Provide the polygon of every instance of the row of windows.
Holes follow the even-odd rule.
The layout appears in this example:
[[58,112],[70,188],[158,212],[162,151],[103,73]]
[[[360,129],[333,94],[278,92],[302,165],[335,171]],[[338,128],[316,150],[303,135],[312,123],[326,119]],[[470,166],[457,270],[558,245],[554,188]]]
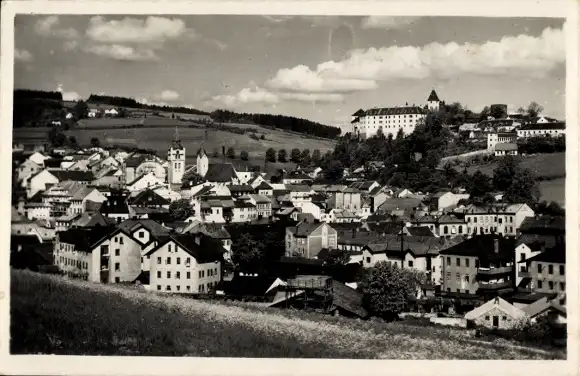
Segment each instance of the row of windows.
[[[211,282],[206,285],[205,285],[203,284],[199,285],[199,292],[204,292],[206,291],[206,287],[207,285],[207,291],[209,292],[214,285],[215,284]],[[184,291],[190,292],[193,290],[192,286],[189,285],[185,286],[186,290]],[[172,291],[172,286],[170,285],[166,285],[165,287],[165,291]],[[176,285],[175,287],[175,291],[179,292],[181,291],[181,287],[180,285]],[[157,285],[157,290],[160,291],[162,290],[162,285]]]
[[[217,268],[213,268],[215,269],[208,269],[207,272],[207,276],[209,277],[218,275],[218,271]],[[202,270],[198,271],[198,277],[201,278],[205,278],[205,270]],[[181,275],[180,271],[176,271],[174,275],[176,279],[180,279]],[[172,278],[172,274],[171,270],[166,272],[167,278]],[[186,274],[186,279],[191,279],[191,272],[187,271]],[[161,279],[162,277],[162,273],[161,271],[157,271],[157,278]]]
[[[464,264],[466,267],[470,267],[470,260],[469,258],[465,258],[464,260]],[[449,255],[446,259],[446,262],[448,266],[452,266],[451,256],[450,258]],[[457,257],[456,260],[456,266],[459,267],[461,266],[461,258]],[[477,259],[475,259],[475,267],[478,268],[479,266],[479,260]]]
[[[555,284],[553,281],[548,281],[548,289],[550,290],[554,290]],[[538,289],[542,289],[544,288],[543,283],[543,281],[539,280],[537,282],[537,287]],[[561,282],[559,283],[560,291],[565,291],[565,282]]]
[[396,116],[397,118],[401,117],[406,118],[408,117],[411,118],[415,117],[416,118],[424,115],[416,114],[410,114],[408,115],[381,115],[369,116],[365,116],[365,118],[369,118],[374,119],[376,118],[381,119],[386,119],[393,118]]
[[[564,275],[565,273],[565,265],[559,265],[559,275]],[[537,271],[538,273],[542,273],[542,271],[546,268],[540,263],[538,263],[537,266]],[[548,274],[552,275],[554,272],[553,264],[548,264]]]
[[[165,265],[171,265],[172,263],[172,258],[167,256]],[[189,257],[188,256],[185,260],[185,265],[188,266],[189,266],[191,262],[191,258]],[[180,257],[176,257],[176,265],[180,265],[181,263],[181,259]],[[162,257],[157,257],[157,264],[162,264]],[[170,253],[171,252],[171,248],[169,248]],[[171,247],[171,245],[167,246],[170,247]]]
[[[497,216],[493,218],[493,222],[501,224],[503,223],[503,218],[498,218]],[[490,216],[487,216],[481,219],[482,224],[484,222],[491,222],[492,220],[488,217]],[[473,218],[473,223],[478,223],[478,218],[479,217],[475,216]],[[509,223],[513,223],[513,218],[511,215],[509,218],[508,216],[509,222]],[[470,223],[471,223],[471,217],[468,216],[467,218],[467,222]],[[507,219],[506,222],[507,224]]]
[[60,263],[65,265],[66,266],[74,266],[80,269],[88,269],[88,262],[67,258],[63,256],[60,256],[59,261],[60,259]]

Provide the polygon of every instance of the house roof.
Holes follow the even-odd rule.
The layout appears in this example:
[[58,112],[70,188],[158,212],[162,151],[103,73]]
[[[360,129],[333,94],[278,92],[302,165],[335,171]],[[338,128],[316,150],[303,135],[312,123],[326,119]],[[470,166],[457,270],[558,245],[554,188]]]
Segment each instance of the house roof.
[[234,167],[231,163],[210,163],[208,167],[208,171],[204,177],[205,180],[211,182],[219,182],[223,183],[231,181],[237,177]]
[[84,228],[73,228],[58,233],[58,237],[60,242],[74,245],[77,250],[87,252],[91,252],[96,244],[100,241],[105,238],[115,230],[115,228],[111,226],[94,226],[96,227]]
[[241,184],[243,185],[229,185],[228,188],[232,193],[237,192],[252,192],[255,190],[254,189],[251,185],[245,184]]
[[518,129],[523,131],[526,130],[565,130],[566,126],[567,125],[563,122],[551,122],[547,123],[539,123],[527,124],[523,126]]
[[256,190],[272,190],[273,188],[272,186],[265,181],[262,181],[256,188]]
[[539,315],[551,309],[556,309],[552,303],[553,302],[546,297],[540,299],[527,306],[522,309],[527,316],[531,318],[537,317]]
[[252,199],[256,201],[257,204],[265,204],[273,202],[267,197],[263,195],[254,194],[250,194],[252,195],[249,195]]
[[410,210],[420,206],[422,204],[421,199],[415,198],[388,198],[378,207],[379,211],[384,212],[390,212],[394,210],[406,210],[404,209]]
[[129,219],[124,221],[117,225],[117,228],[130,234],[140,228],[144,228],[148,231],[155,236],[163,235],[168,234],[170,230],[160,224],[154,220],[150,219]]
[[108,225],[113,224],[113,221],[106,218],[99,212],[92,213],[88,212],[84,212],[74,223],[74,226],[81,227],[107,226]]
[[465,223],[465,221],[456,217],[457,216],[447,214],[438,218],[437,221],[439,223],[446,223],[444,224],[451,223]]
[[293,227],[288,228],[294,230],[294,235],[297,237],[306,237],[310,235],[310,234],[324,224],[320,223],[310,223],[302,222]]
[[376,108],[370,109],[365,111],[365,116],[393,115],[416,114],[424,114],[424,110],[417,106],[407,106],[405,107],[396,107],[380,108]]
[[363,109],[359,109],[359,110],[352,114],[352,116],[360,116],[365,114],[365,111]]
[[126,200],[127,199],[125,196],[117,195],[110,195],[107,200],[103,202],[99,209],[102,213],[107,214],[129,214],[129,209]]
[[405,227],[411,236],[417,236],[434,237],[434,235],[431,230],[427,227],[423,226],[418,226],[420,227]]
[[438,101],[438,102],[440,101],[435,91],[436,90],[432,90],[427,100],[427,101],[431,102],[429,101]]
[[[515,245],[515,240],[495,235],[478,235],[452,246],[442,251],[441,254],[449,255],[468,256],[477,257],[481,266],[485,267],[490,263],[498,261],[507,261],[512,260],[513,252]],[[495,246],[497,240],[498,253],[495,253]]]
[[534,232],[539,233],[545,233],[549,232],[564,233],[566,228],[565,217],[561,216],[549,216],[545,216],[535,217],[526,217],[523,221],[520,227],[520,233],[530,233]]
[[399,222],[387,221],[383,221],[381,222],[367,223],[369,230],[375,232],[383,234],[390,234],[394,235],[398,234],[401,230],[401,225]]
[[169,205],[170,201],[161,196],[153,190],[149,189],[145,189],[137,194],[136,196],[129,199],[129,205],[146,206],[160,206]]
[[465,319],[469,320],[473,320],[485,314],[491,310],[497,308],[504,312],[508,315],[513,318],[522,318],[526,315],[524,311],[516,307],[500,297],[495,297],[497,298],[492,299],[480,306],[470,311],[465,314]]
[[54,176],[60,181],[67,181],[65,180],[74,181],[91,181],[95,179],[93,172],[89,171],[65,170],[50,170],[49,172]]
[[513,143],[499,143],[495,145],[495,150],[498,151],[517,151],[518,149],[518,148],[517,144]]
[[172,241],[179,245],[184,251],[192,256],[199,263],[206,263],[218,261],[222,261],[224,249],[220,242],[205,235],[183,234],[173,234],[169,236],[156,247],[147,253],[147,255],[151,255],[166,244]]
[[565,246],[560,243],[552,248],[547,249],[543,252],[533,257],[526,259],[526,263],[534,261],[539,262],[552,263],[556,263],[565,264],[566,258],[566,253]]
[[288,192],[308,192],[312,191],[312,188],[310,186],[306,185],[290,184],[286,184],[285,187]]

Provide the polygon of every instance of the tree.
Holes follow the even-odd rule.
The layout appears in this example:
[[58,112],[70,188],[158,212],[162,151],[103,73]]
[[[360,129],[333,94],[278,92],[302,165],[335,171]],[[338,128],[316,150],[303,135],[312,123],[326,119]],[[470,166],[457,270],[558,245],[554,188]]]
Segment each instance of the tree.
[[212,157],[216,158],[219,157],[219,150],[218,148],[214,148],[212,152]]
[[248,161],[249,159],[249,155],[247,151],[244,150],[240,152],[240,159],[244,161]]
[[268,162],[276,162],[276,152],[273,148],[269,148],[266,152],[265,156],[265,160]]
[[60,147],[64,145],[67,141],[67,137],[66,136],[59,127],[52,127],[48,133],[48,138],[52,146],[56,147]]
[[512,156],[506,156],[500,160],[493,172],[493,182],[494,188],[500,191],[505,191],[512,183],[513,178],[519,166],[518,160]]
[[534,173],[530,170],[521,167],[518,160],[511,156],[507,156],[501,159],[494,171],[493,182],[495,189],[499,190],[504,192],[503,200],[510,203],[526,203],[533,207],[537,202],[540,196],[539,190]]
[[287,162],[287,153],[285,149],[280,149],[278,152],[278,157],[277,157],[279,162],[283,162],[283,163]]
[[303,149],[300,156],[300,165],[302,166],[306,166],[310,165],[311,159],[310,154],[310,150],[308,149]]
[[490,108],[487,106],[485,106],[482,110],[480,114],[480,121],[487,120],[487,117],[490,116]]
[[202,183],[204,180],[196,171],[190,170],[184,174],[182,178],[182,186],[184,187],[188,187],[195,186]]
[[127,115],[127,110],[126,112],[125,108],[121,107],[118,110],[118,117],[121,118],[125,118]]
[[331,161],[328,167],[324,172],[324,177],[328,180],[333,182],[337,182],[341,180],[343,177],[344,172],[344,168],[341,162],[339,161]]
[[83,101],[82,100],[77,102],[73,109],[74,114],[77,119],[84,119],[88,117],[89,109],[88,104]]
[[99,138],[95,137],[92,137],[90,141],[92,147],[93,147],[97,148],[101,146],[101,144]]
[[363,305],[373,314],[388,320],[393,320],[397,318],[399,313],[405,309],[408,299],[415,294],[418,281],[414,280],[414,275],[392,263],[384,261],[380,261],[366,271],[360,284],[360,290],[363,295]]
[[524,107],[520,106],[517,110],[516,112],[521,115],[526,115],[527,111]]
[[315,149],[312,154],[311,159],[312,164],[316,166],[317,166],[320,164],[321,160],[321,153],[319,149]]
[[527,110],[527,115],[531,118],[537,117],[544,109],[543,107],[536,102],[534,101],[533,101],[528,105]]
[[335,251],[330,251],[328,257],[325,262],[326,262],[326,265],[346,265],[350,261],[350,257],[349,253],[345,250],[337,250]]
[[226,154],[229,159],[234,159],[236,158],[235,149],[233,147],[229,147],[227,150]]
[[494,106],[491,111],[490,114],[490,115],[496,119],[498,119],[503,118],[505,114],[503,108],[500,106]]
[[233,241],[232,248],[232,260],[237,267],[243,268],[260,264],[264,257],[264,244],[256,240],[251,234],[246,232],[242,234]]
[[471,180],[468,187],[469,193],[471,198],[481,198],[492,190],[492,187],[490,183],[490,178],[486,175],[480,171],[476,171]]
[[299,149],[297,148],[293,148],[290,155],[290,161],[296,163],[300,163],[300,158],[301,154]]
[[70,145],[77,146],[78,144],[75,136],[70,136],[68,139]]
[[190,203],[189,199],[181,199],[171,202],[169,208],[169,213],[174,220],[184,220],[191,216],[195,214],[193,208]]

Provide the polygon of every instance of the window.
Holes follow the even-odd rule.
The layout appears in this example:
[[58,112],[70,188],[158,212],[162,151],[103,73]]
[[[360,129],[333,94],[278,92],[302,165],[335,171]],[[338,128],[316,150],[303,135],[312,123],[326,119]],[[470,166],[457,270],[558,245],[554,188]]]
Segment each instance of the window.
[[447,257],[447,265],[451,266],[451,258],[449,257]]
[[[140,238],[144,238],[144,231],[139,231],[138,233],[138,237]],[[168,287],[169,289],[169,286]]]
[[167,278],[171,278],[171,272],[169,271],[167,271]]
[[537,266],[537,272],[540,273],[542,272],[542,267],[540,263],[538,263]]
[[461,278],[460,274],[458,273],[456,273],[456,282],[459,283]]
[[189,272],[186,272],[186,278],[189,279],[191,278],[191,272],[187,271]]
[[478,268],[479,266],[479,261],[477,258],[475,261],[475,267]]
[[124,244],[123,241],[124,238],[122,236],[120,237],[119,238],[119,242],[120,244]]
[[157,285],[157,290],[160,291],[161,289],[161,285]]
[[408,265],[409,267],[413,267],[413,261],[408,261]]
[[162,258],[161,257],[157,257],[157,264],[161,264],[162,262]]
[[520,261],[526,260],[525,259],[525,253],[521,253],[520,256]]
[[502,321],[506,321],[507,319],[507,317],[506,316],[502,316]]
[[120,271],[120,263],[115,263],[115,271]]
[[548,284],[550,290],[553,290],[554,286],[554,285],[553,281],[549,281]]
[[485,318],[486,321],[489,321],[490,317],[491,316],[486,315]]
[[114,237],[114,242],[117,243],[118,241],[118,237]]
[[192,288],[188,285],[187,287],[186,285],[186,290],[189,292],[191,289]]
[[446,277],[447,281],[450,281],[451,277],[451,273],[449,272],[447,272],[446,275],[447,279]]
[[101,254],[104,255],[108,254],[109,250],[109,246],[107,245],[102,245],[101,248]]
[[366,260],[367,263],[371,263],[371,257],[367,257]]
[[170,265],[171,263],[171,258],[169,257],[167,257],[166,262],[167,265]]
[[202,284],[200,285],[199,286],[199,292],[204,292],[204,287],[206,286]]
[[115,256],[120,256],[120,249],[115,249]]
[[170,244],[168,244],[168,252],[170,252],[171,254],[172,250],[172,245]]
[[161,271],[157,271],[157,278],[161,279],[162,278],[162,274]]
[[537,285],[538,283],[538,288],[541,289],[543,284],[542,281],[538,281]]
[[465,266],[468,267],[470,266],[469,258],[466,258],[465,261]]
[[460,264],[460,258],[456,258],[456,266],[458,266],[459,268]]
[[214,275],[218,275],[218,270],[216,267],[214,270]]
[[180,285],[177,285],[176,288],[177,291],[180,291]]
[[564,275],[565,273],[565,265],[559,265],[559,273],[560,275]]
[[561,291],[565,291],[565,282],[560,282],[559,285],[560,285],[560,289]]
[[548,272],[549,274],[553,274],[553,265],[551,264],[549,265],[548,266]]
[[119,283],[120,282],[120,278],[119,277],[115,277],[115,283]]
[[176,273],[176,279],[180,279],[180,273],[178,270]]
[[176,261],[176,265],[177,263],[179,266],[180,262],[180,257],[177,257]]
[[166,291],[171,291],[171,286],[169,285],[166,286]]

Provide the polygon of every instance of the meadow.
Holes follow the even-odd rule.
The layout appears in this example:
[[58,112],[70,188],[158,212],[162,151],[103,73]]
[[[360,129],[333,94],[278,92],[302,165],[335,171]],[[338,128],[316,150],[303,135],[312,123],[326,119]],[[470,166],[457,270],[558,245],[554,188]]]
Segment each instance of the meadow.
[[[522,157],[521,166],[532,170],[538,178],[543,180],[561,178],[566,175],[565,157],[565,153],[551,153],[549,154],[538,154]],[[497,158],[491,162],[474,165],[467,167],[468,173],[472,174],[478,171],[493,177],[493,172],[498,162]],[[455,167],[459,169],[463,171],[463,167]]]
[[11,271],[11,353],[16,354],[180,356],[227,357],[344,358],[399,359],[564,359],[564,351],[547,351],[536,348],[517,346],[504,340],[486,342],[475,340],[470,331],[450,328],[427,328],[402,324],[334,318],[311,313],[257,307],[246,304],[216,303],[145,292],[134,288],[95,284],[25,271]]

